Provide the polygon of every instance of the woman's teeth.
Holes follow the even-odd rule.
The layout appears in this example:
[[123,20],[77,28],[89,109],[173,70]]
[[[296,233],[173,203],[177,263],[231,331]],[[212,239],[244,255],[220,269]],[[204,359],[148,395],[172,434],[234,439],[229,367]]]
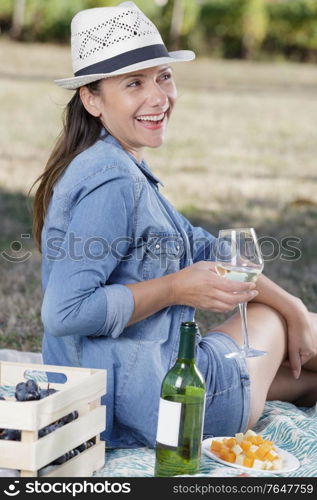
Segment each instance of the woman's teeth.
[[162,114],[149,116],[147,115],[142,115],[135,118],[139,121],[151,121],[155,122],[162,121],[165,115],[165,113],[160,113]]

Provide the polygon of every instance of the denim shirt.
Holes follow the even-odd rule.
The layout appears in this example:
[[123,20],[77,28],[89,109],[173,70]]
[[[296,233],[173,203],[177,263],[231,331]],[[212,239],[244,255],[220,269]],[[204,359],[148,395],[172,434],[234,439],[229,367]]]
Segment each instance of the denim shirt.
[[42,233],[42,287],[44,293],[41,314],[44,330],[42,351],[44,362],[48,364],[75,366],[106,369],[105,394],[101,403],[106,405],[106,427],[101,436],[109,447],[122,447],[154,446],[155,442],[161,382],[168,369],[174,364],[178,349],[180,323],[194,319],[194,309],[179,304],[167,307],[139,322],[126,326],[134,310],[133,293],[125,285],[155,278],[175,272],[200,260],[213,258],[212,249],[214,237],[201,228],[192,226],[187,219],[175,210],[158,189],[159,180],[153,175],[144,160],[138,162],[130,153],[126,152],[115,138],[103,131],[96,143],[76,157],[68,166],[55,185],[48,209]]

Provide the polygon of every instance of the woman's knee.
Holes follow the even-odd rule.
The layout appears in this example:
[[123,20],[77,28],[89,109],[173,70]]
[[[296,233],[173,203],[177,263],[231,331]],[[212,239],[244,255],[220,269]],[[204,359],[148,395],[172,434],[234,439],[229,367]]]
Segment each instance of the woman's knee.
[[271,323],[276,324],[276,327],[278,327],[285,331],[287,328],[286,322],[284,318],[277,310],[270,306],[259,302],[250,302],[247,309],[248,311],[248,319],[250,318],[252,320],[254,316],[254,321],[259,321],[259,319],[264,320]]

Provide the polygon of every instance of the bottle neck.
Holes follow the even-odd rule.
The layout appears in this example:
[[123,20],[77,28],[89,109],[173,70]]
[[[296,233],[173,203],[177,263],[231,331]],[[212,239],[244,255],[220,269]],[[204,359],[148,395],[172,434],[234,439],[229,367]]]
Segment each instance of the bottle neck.
[[190,361],[194,361],[195,357],[195,342],[197,327],[196,323],[191,322],[182,323],[180,330],[180,340],[178,354],[178,359]]

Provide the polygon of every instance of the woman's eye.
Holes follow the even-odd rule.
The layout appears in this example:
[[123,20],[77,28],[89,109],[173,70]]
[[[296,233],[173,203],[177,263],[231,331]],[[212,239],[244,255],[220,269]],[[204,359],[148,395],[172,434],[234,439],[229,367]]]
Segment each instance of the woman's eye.
[[135,87],[140,85],[140,81],[136,80],[134,81],[133,81],[127,84],[129,85],[126,86],[131,87]]
[[162,79],[165,80],[167,80],[171,78],[172,74],[171,76],[171,73],[165,73],[162,75]]

